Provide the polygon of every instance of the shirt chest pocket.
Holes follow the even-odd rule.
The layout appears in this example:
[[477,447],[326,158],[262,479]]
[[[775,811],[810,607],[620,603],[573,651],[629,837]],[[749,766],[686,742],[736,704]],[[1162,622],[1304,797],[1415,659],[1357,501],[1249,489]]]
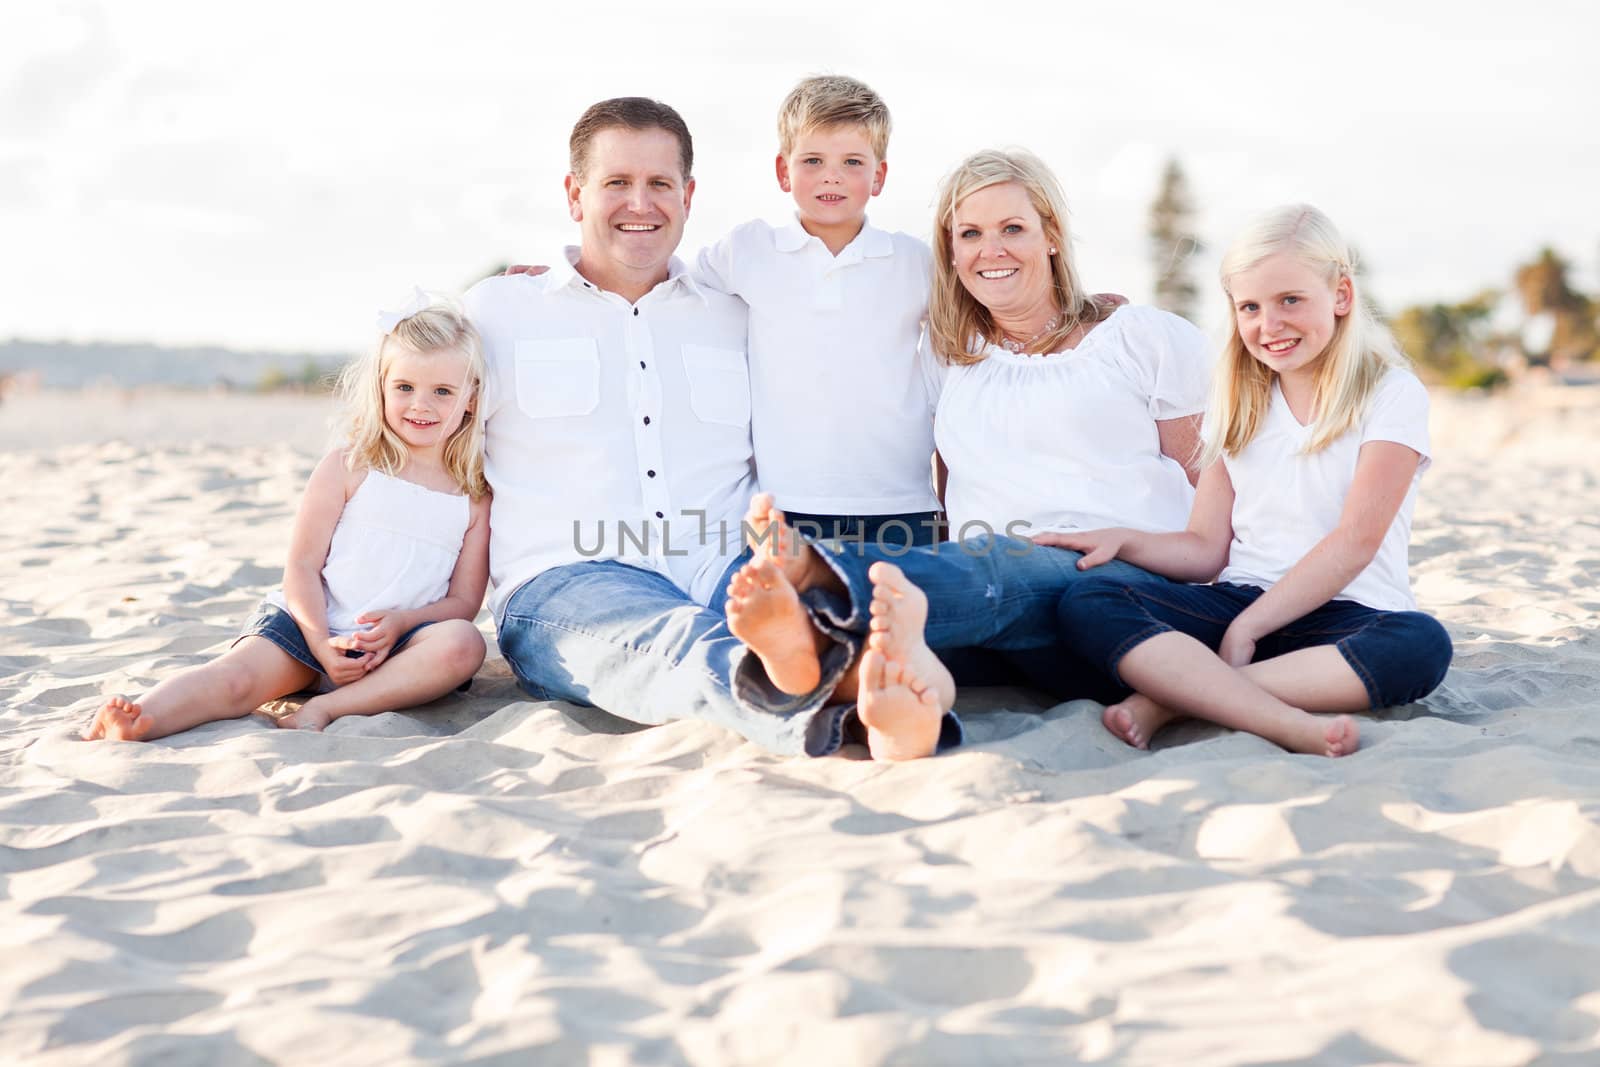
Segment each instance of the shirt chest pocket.
[[574,417],[590,414],[598,408],[600,397],[600,370],[597,346],[590,337],[558,340],[518,340],[515,347],[517,405],[527,416],[534,418]]
[[751,415],[750,385],[745,354],[742,350],[726,349],[686,344],[682,346],[682,355],[689,387],[691,408],[700,421],[735,426],[748,426]]

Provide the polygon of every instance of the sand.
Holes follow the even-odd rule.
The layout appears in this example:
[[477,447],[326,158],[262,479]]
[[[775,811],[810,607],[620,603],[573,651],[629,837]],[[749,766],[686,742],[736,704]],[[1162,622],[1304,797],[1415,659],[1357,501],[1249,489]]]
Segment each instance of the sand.
[[1256,738],[1185,725],[1134,752],[1103,732],[1091,703],[1055,705],[1022,690],[971,691],[960,702],[973,742],[957,754],[909,765],[777,759],[727,733],[691,722],[641,731],[603,714],[523,698],[493,655],[470,693],[421,710],[339,721],[324,735],[277,730],[261,715],[146,744],[77,742],[75,733],[107,693],[131,692],[223,648],[260,594],[277,583],[294,502],[317,454],[326,401],[134,394],[13,396],[0,417],[0,1061],[36,1064],[483,1063],[800,1064],[1596,1064],[1600,1049],[1600,407],[1576,392],[1562,403],[1435,397],[1436,461],[1418,511],[1412,556],[1418,598],[1450,628],[1458,655],[1444,686],[1424,703],[1362,719],[1363,748],[1339,762],[1287,754]]

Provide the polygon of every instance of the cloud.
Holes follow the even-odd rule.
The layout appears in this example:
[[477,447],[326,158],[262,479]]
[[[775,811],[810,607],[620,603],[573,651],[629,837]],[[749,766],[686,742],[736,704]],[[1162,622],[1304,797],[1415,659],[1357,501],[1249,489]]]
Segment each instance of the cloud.
[[[7,19],[13,22],[6,36],[12,40],[9,50],[28,40],[28,53],[16,59],[14,75],[0,86],[0,129],[6,130],[6,141],[42,140],[71,125],[75,113],[90,102],[98,90],[114,77],[118,59],[101,11],[83,3],[53,10],[49,5],[27,4],[22,13],[12,12]],[[11,56],[4,65],[13,66]]]

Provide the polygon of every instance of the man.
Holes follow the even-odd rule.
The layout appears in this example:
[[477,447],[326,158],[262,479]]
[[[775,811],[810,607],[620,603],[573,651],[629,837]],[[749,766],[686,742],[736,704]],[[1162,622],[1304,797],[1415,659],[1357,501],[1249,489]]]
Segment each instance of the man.
[[523,688],[536,697],[585,703],[645,724],[689,717],[718,723],[778,753],[824,755],[840,747],[849,703],[826,704],[852,665],[861,640],[834,628],[812,631],[821,669],[814,685],[797,694],[774,685],[760,659],[730,632],[720,609],[731,576],[742,561],[741,514],[756,489],[751,439],[745,308],[738,300],[698,285],[674,256],[693,195],[691,136],[672,108],[644,98],[618,98],[590,107],[572,130],[568,207],[582,237],[547,274],[487,278],[468,293],[466,306],[486,345],[486,474],[495,494],[491,515],[491,572],[499,646]]

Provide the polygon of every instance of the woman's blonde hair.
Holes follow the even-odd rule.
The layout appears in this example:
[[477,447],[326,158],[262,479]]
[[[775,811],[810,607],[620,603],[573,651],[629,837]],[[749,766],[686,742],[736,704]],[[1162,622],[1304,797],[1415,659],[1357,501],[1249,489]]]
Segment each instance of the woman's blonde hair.
[[479,499],[489,490],[483,472],[484,431],[480,396],[486,369],[480,337],[462,312],[449,302],[439,300],[403,319],[379,339],[370,354],[347,365],[338,377],[337,392],[342,410],[347,464],[352,470],[367,467],[394,476],[407,464],[408,448],[385,422],[385,378],[394,353],[403,350],[423,355],[459,353],[466,362],[465,377],[458,394],[464,407],[461,424],[447,436],[442,456],[445,469],[471,499]]
[[1049,257],[1055,302],[1062,312],[1058,328],[1036,340],[1041,351],[1056,351],[1082,325],[1097,321],[1104,314],[1081,285],[1072,255],[1066,201],[1056,177],[1040,159],[1022,150],[986,150],[968,157],[944,179],[938,195],[932,241],[934,271],[928,318],[929,340],[937,356],[945,363],[961,365],[982,362],[985,340],[998,340],[1000,333],[988,309],[968,292],[953,266],[954,251],[952,232],[957,207],[971,194],[998,184],[1014,183],[1024,189],[1041,220],[1044,236],[1057,253]]
[[1288,254],[1325,279],[1331,290],[1347,278],[1351,287],[1350,311],[1336,318],[1333,333],[1316,366],[1313,426],[1304,451],[1314,453],[1330,445],[1362,420],[1378,383],[1390,368],[1409,364],[1390,333],[1362,298],[1351,249],[1327,216],[1311,205],[1297,204],[1273,209],[1250,223],[1224,254],[1220,271],[1222,286],[1229,299],[1230,334],[1215,367],[1200,460],[1202,468],[1223,454],[1236,455],[1255,437],[1268,411],[1274,372],[1250,354],[1240,335],[1230,280],[1276,254]]

